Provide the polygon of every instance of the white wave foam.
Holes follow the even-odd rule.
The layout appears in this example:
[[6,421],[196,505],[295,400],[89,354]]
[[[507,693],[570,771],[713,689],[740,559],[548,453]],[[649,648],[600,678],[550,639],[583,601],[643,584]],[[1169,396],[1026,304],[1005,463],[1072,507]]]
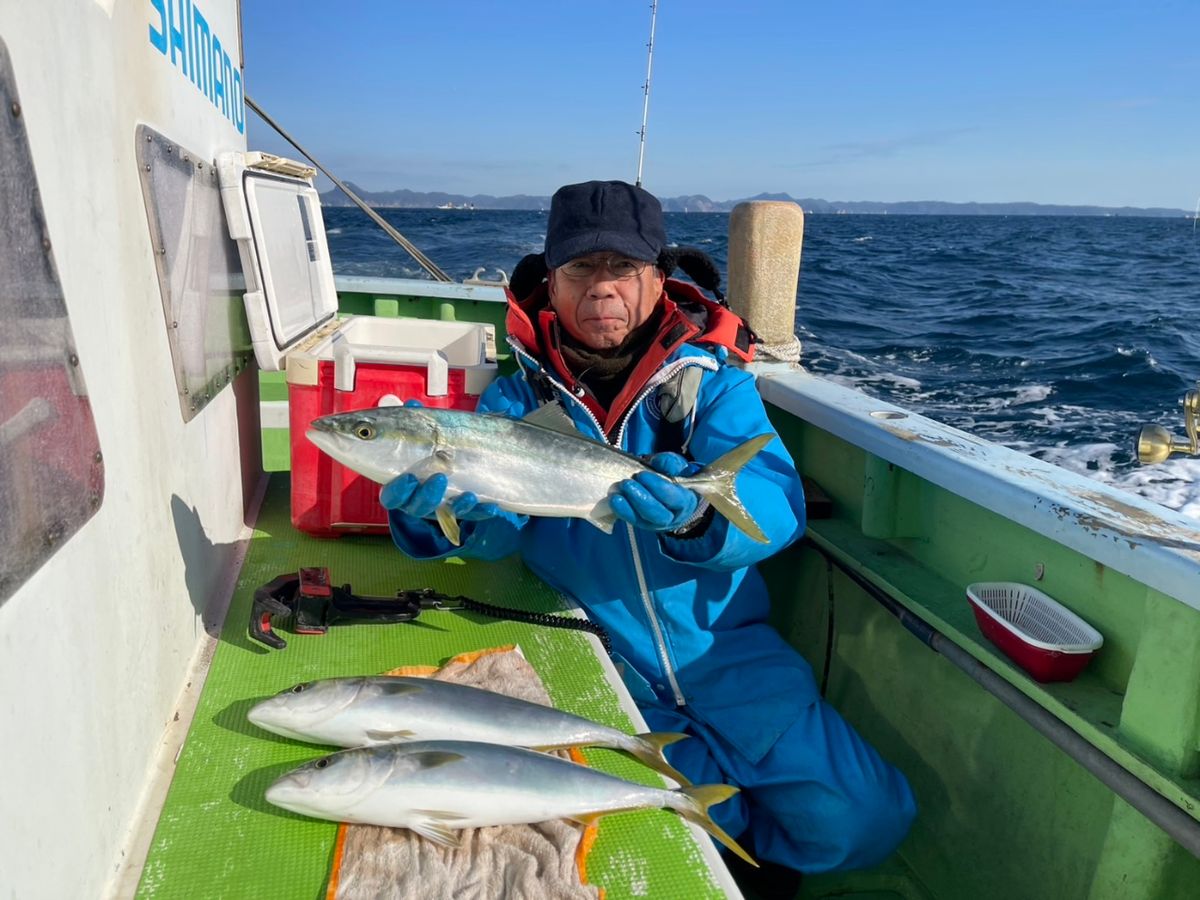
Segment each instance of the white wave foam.
[[1152,368],[1159,368],[1159,363],[1152,355],[1148,349],[1139,347],[1133,347],[1127,348],[1119,345],[1114,348],[1116,353],[1121,356],[1128,358],[1136,357],[1140,356],[1144,357],[1148,365]]
[[1172,459],[1153,466],[1142,466],[1122,471],[1114,467],[1113,456],[1122,449],[1112,443],[1092,443],[1038,450],[1038,455],[1046,461],[1151,501],[1200,521],[1200,460],[1188,459]]
[[1013,400],[1013,405],[1022,405],[1028,403],[1037,402],[1045,399],[1053,393],[1054,389],[1052,386],[1036,384],[1018,388],[1016,396]]
[[[937,392],[913,396],[912,400],[925,402],[936,408],[940,408],[948,417],[955,418],[961,414],[972,414],[993,415],[1005,413],[1013,408],[1045,400],[1053,391],[1052,386],[1034,385],[1014,390],[1011,396],[987,396],[964,390],[962,395],[946,400],[944,394]],[[1031,425],[1041,428],[1057,425],[1070,416],[1061,415],[1070,407],[1039,407],[1018,412],[1020,417],[1006,423],[991,423],[991,427],[996,428],[1003,424],[1009,427],[1027,427]],[[1075,412],[1079,415],[1084,415],[1089,411],[1076,407]],[[964,387],[974,389],[969,385]]]
[[1040,417],[1042,424],[1048,428],[1060,426],[1066,422],[1077,422],[1084,419],[1095,421],[1096,410],[1084,406],[1064,404],[1060,406],[1037,407],[1029,410],[1031,415]]
[[1118,486],[1138,494],[1200,521],[1200,460],[1190,459],[1172,459],[1153,466],[1142,466],[1121,475],[1114,483]]
[[899,388],[904,388],[915,391],[921,389],[921,381],[909,377],[887,372],[883,372],[858,378],[858,383],[872,383],[890,385]]

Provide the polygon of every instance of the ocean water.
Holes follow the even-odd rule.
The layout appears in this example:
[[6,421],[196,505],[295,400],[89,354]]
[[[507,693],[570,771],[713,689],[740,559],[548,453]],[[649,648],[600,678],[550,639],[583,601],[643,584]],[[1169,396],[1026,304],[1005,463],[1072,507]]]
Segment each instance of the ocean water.
[[[1102,217],[810,216],[806,220],[795,330],[803,343],[803,363],[809,370],[966,431],[1138,494],[1200,520],[1200,461],[1177,457],[1156,466],[1138,466],[1132,448],[1141,424],[1154,422],[1183,437],[1182,395],[1200,380],[1200,323],[1193,316],[1200,293],[1200,234],[1189,219]],[[480,267],[508,272],[524,254],[541,251],[546,220],[543,212],[450,210],[381,210],[386,219],[457,281],[469,277]],[[420,267],[358,209],[332,207],[324,212],[335,273],[424,278]],[[667,232],[672,243],[700,247],[726,271],[728,214],[667,214]]]

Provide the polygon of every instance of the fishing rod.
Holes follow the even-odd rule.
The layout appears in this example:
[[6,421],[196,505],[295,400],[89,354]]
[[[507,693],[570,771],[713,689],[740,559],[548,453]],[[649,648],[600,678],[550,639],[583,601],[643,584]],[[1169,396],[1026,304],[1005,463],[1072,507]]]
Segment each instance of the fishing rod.
[[641,187],[644,156],[646,131],[650,93],[655,29],[658,0],[652,0],[651,7],[651,20],[649,41],[647,45],[648,51],[647,69],[646,78],[643,86],[644,98],[642,121],[639,133],[640,138],[636,182],[636,187]]
[[442,270],[360,198],[347,186],[304,149],[247,94],[244,98],[246,104],[261,118],[324,174],[397,243],[409,253],[435,280],[443,282],[452,282],[453,279]]

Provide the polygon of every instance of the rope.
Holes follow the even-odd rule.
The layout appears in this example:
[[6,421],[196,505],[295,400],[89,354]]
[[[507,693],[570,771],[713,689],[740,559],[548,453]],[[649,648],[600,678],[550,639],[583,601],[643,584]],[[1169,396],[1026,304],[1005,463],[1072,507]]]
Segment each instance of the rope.
[[771,360],[795,364],[800,364],[802,345],[800,339],[794,336],[789,342],[770,344],[761,342],[756,345],[756,357]]
[[281,136],[323,173],[398,244],[403,248],[436,280],[442,282],[452,282],[451,278],[407,239],[370,207],[347,186],[305,150],[278,124],[247,95],[243,98],[247,105]]

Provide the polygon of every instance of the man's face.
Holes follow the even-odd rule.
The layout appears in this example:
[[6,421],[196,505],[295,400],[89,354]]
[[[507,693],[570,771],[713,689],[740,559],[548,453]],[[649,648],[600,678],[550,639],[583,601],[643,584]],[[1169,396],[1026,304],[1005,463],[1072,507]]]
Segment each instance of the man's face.
[[[592,349],[601,350],[617,347],[635,329],[649,318],[662,294],[665,278],[654,264],[632,260],[619,254],[601,252],[580,257],[548,273],[548,286],[551,305],[557,313],[562,324],[573,337]],[[617,276],[643,266],[641,273],[622,278]]]

